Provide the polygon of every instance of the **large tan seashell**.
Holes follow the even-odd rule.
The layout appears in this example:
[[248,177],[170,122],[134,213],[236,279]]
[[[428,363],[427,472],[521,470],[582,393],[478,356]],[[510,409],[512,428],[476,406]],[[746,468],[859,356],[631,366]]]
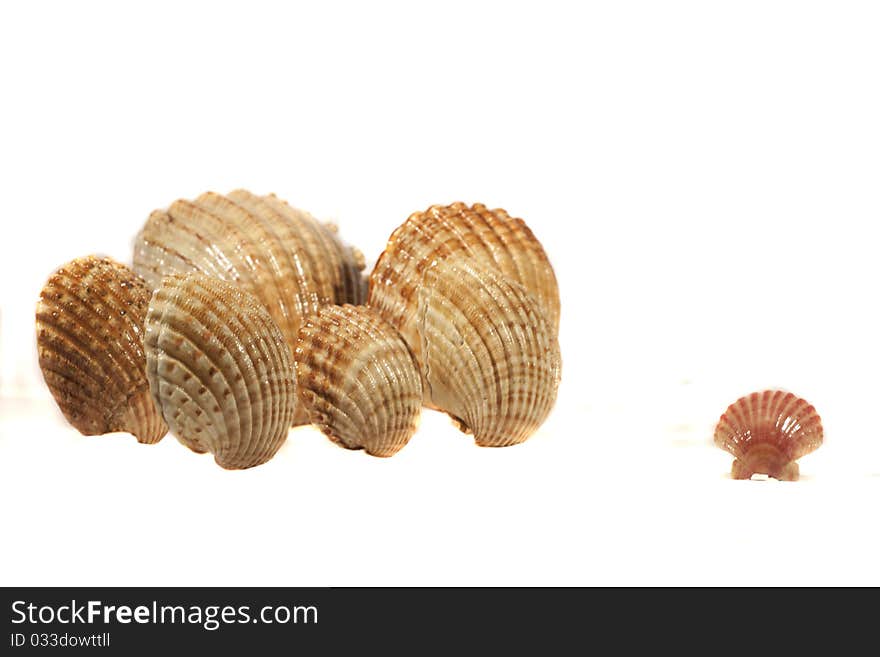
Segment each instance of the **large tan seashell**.
[[86,256],[67,263],[50,277],[41,292],[36,312],[36,333],[39,364],[45,381],[64,416],[82,434],[95,435],[118,431],[132,433],[140,443],[157,443],[168,430],[151,397],[145,371],[146,361],[143,346],[143,325],[151,293],[142,279],[127,267],[107,257]]
[[[321,224],[307,213],[296,209],[274,196],[258,196],[245,190],[236,190],[225,196],[211,192],[203,194],[193,201],[177,200],[166,210],[154,211],[136,238],[134,248],[134,269],[155,289],[168,274],[194,272],[234,283],[253,295],[266,307],[285,337],[291,350],[295,347],[297,332],[304,316],[316,312],[323,304],[363,303],[366,297],[366,280],[362,274],[365,265],[363,256],[358,250],[343,244],[337,236],[335,227]],[[304,413],[296,416],[296,423],[305,422]]]
[[301,327],[295,357],[300,397],[308,407],[310,420],[337,444],[350,449],[363,449],[370,455],[384,457],[392,456],[406,445],[416,428],[422,400],[421,379],[410,352],[398,332],[368,306],[324,306],[316,315],[306,318]]
[[146,318],[145,346],[147,357],[147,375],[153,396],[172,432],[182,443],[197,452],[211,452],[220,466],[229,469],[247,468],[266,462],[275,454],[285,439],[294,413],[296,390],[292,356],[281,332],[263,305],[253,296],[230,283],[196,274],[167,276],[153,295]]
[[731,476],[735,479],[750,479],[753,474],[764,474],[779,480],[794,481],[799,479],[799,467],[796,460],[818,448],[823,443],[823,430],[820,417],[812,405],[791,393],[776,390],[772,391],[757,392],[741,398],[731,405],[721,417],[715,431],[714,443],[736,457],[732,467]]
[[483,446],[505,446],[523,442],[541,425],[555,403],[561,368],[558,339],[546,320],[538,301],[520,285],[489,269],[483,269],[475,259],[449,259],[438,261],[424,270],[420,283],[407,293],[408,306],[405,312],[387,318],[402,335],[421,369],[424,402],[448,413],[456,419],[463,431],[473,432],[476,443]]
[[502,209],[490,210],[483,204],[466,205],[458,202],[448,206],[435,205],[422,212],[413,213],[391,236],[370,277],[370,304],[381,309],[383,316],[397,316],[406,312],[413,289],[418,286],[425,270],[435,261],[463,257],[472,258],[496,270],[506,277],[519,283],[538,300],[551,331],[558,332],[560,305],[558,287],[554,271],[542,246],[522,219],[512,218]]

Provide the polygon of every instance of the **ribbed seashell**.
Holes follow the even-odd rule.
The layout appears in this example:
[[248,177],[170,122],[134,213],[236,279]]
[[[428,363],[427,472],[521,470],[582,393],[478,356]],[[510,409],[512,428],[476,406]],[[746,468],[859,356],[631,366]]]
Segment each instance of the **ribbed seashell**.
[[309,410],[309,418],[334,442],[349,449],[363,449],[372,456],[390,457],[405,446],[416,429],[422,401],[421,378],[410,353],[400,334],[368,306],[324,306],[316,315],[306,318],[301,326],[295,356],[300,397]]
[[540,426],[554,405],[560,377],[561,365],[557,335],[548,324],[537,300],[520,285],[489,269],[482,269],[474,259],[448,259],[438,261],[424,270],[421,284],[407,292],[408,312],[386,318],[399,331],[413,354],[422,375],[423,399],[427,404],[451,414],[464,432],[473,432],[476,443],[483,446],[505,446],[523,442]]
[[731,405],[721,417],[715,431],[714,443],[735,457],[730,475],[735,479],[749,479],[754,474],[764,474],[779,480],[794,481],[799,478],[799,467],[796,460],[818,448],[823,443],[823,431],[821,420],[814,407],[804,400],[790,393],[782,391],[766,391],[754,393],[741,398]]
[[152,401],[146,376],[146,362],[143,346],[143,326],[151,293],[142,279],[126,266],[106,257],[88,256],[67,263],[50,277],[41,292],[36,311],[36,335],[39,363],[45,381],[65,418],[84,435],[96,435],[119,431],[131,433],[142,443],[157,443],[169,430]]
[[[291,350],[295,347],[297,334],[302,318],[326,304],[363,303],[366,297],[366,280],[362,274],[365,265],[363,254],[339,241],[335,226],[321,224],[308,213],[294,208],[273,195],[258,196],[245,190],[236,190],[225,196],[211,192],[203,194],[193,201],[177,200],[166,210],[154,211],[136,238],[134,248],[134,268],[154,290],[168,274],[195,272],[234,283],[255,296],[268,310],[282,332]],[[304,414],[297,414],[296,423],[305,422]]]
[[172,432],[180,442],[196,452],[211,452],[219,466],[229,469],[242,469],[265,463],[275,454],[285,439],[294,413],[296,390],[292,356],[281,332],[263,305],[252,295],[229,283],[196,274],[167,276],[153,295],[146,318],[145,346],[147,357],[147,375],[153,396]]
[[504,276],[520,284],[538,300],[547,324],[553,332],[558,332],[560,305],[558,287],[555,274],[543,247],[523,220],[511,217],[502,209],[490,210],[483,204],[466,205],[458,202],[448,206],[435,205],[422,212],[414,213],[392,234],[385,251],[378,260],[370,278],[370,304],[380,309],[385,318],[406,314],[412,290],[418,286],[425,271],[435,261],[463,257],[472,258],[483,265],[492,267]]

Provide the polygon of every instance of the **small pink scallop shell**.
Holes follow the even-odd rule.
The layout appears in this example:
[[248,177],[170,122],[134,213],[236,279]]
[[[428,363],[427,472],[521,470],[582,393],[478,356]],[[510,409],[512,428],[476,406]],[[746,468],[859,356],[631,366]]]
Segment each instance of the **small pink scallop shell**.
[[804,400],[791,393],[769,390],[742,397],[730,406],[721,417],[715,430],[714,441],[716,445],[732,454],[736,459],[733,463],[731,474],[734,479],[750,479],[753,474],[765,474],[778,480],[795,481],[800,477],[797,459],[817,449],[823,443],[823,431],[821,420],[814,407]]

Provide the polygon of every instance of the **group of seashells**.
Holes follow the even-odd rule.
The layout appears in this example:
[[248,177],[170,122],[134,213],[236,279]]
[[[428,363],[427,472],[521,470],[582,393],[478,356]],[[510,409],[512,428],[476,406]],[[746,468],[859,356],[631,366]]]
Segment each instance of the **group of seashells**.
[[[443,410],[481,446],[507,446],[523,442],[545,421],[555,402],[561,370],[558,336],[560,305],[557,282],[546,253],[525,222],[479,204],[434,206],[411,215],[391,236],[368,279],[363,254],[341,241],[335,228],[275,197],[236,190],[226,196],[210,192],[152,213],[135,239],[132,268],[106,257],[88,256],[70,261],[51,276],[41,292],[36,314],[38,360],[47,386],[67,420],[84,435],[128,431],[142,443],[157,443],[169,430],[190,450],[211,453],[222,468],[241,469],[263,464],[276,454],[292,426],[313,423],[340,446],[385,458],[396,454],[414,434],[422,406]],[[741,480],[760,473],[781,480],[799,479],[797,459],[821,446],[824,431],[814,407],[789,392],[766,391],[741,398],[727,409],[716,427],[714,443],[735,456],[731,476]]]
[[152,213],[135,239],[132,268],[106,257],[88,256],[68,262],[51,276],[41,292],[36,314],[38,360],[46,383],[65,418],[84,435],[128,431],[142,443],[156,443],[169,431],[194,452],[210,452],[223,469],[244,469],[267,462],[280,449],[291,426],[314,423],[336,444],[384,458],[396,454],[414,434],[422,406],[443,410],[481,446],[504,446],[522,443],[544,422],[554,404],[562,370],[558,338],[560,306],[556,277],[545,252],[524,221],[479,204],[434,206],[410,216],[393,234],[368,279],[363,254],[341,241],[336,230],[278,198],[237,190],[225,195],[210,192]]

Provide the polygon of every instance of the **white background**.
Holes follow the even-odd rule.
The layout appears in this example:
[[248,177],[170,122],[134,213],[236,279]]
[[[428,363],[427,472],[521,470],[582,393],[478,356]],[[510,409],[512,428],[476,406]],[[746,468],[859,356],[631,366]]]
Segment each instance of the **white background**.
[[[878,372],[877,221],[880,216],[880,14],[872,2],[469,2],[436,3],[188,3],[4,2],[0,7],[0,281],[0,585],[509,585],[880,584]],[[97,252],[130,262],[132,239],[151,210],[208,190],[225,192],[238,187],[269,193],[340,225],[342,235],[374,261],[392,230],[412,212],[436,203],[483,202],[526,219],[550,254],[561,288],[563,378],[555,411],[524,446],[480,450],[441,414],[425,411],[419,432],[399,455],[385,460],[337,448],[312,428],[295,429],[274,461],[244,472],[226,472],[167,437],[158,446],[141,446],[128,434],[84,438],[64,423],[36,369],[33,312],[39,289],[52,270],[74,257]],[[779,386],[807,398],[823,416],[827,442],[801,461],[800,483],[730,481],[731,457],[710,444],[716,419],[740,394]]]

